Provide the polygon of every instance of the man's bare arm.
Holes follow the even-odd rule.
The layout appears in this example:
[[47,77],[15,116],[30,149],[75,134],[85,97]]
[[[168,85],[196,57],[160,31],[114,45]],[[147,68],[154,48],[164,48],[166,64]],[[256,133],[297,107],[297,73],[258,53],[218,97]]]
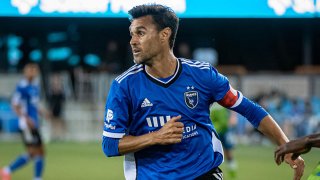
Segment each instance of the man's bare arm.
[[278,125],[269,114],[268,116],[264,117],[262,121],[261,121],[259,126],[258,129],[261,132],[271,140],[278,145],[281,145],[289,141],[289,140]]
[[316,133],[318,134],[312,134],[308,136],[307,137],[307,144],[312,147],[316,147],[320,148],[320,133]]
[[[269,114],[268,116],[264,117],[262,121],[260,123],[258,129],[260,131],[270,139],[278,145],[286,144],[289,140],[278,125]],[[300,180],[303,174],[305,165],[304,166],[304,161],[301,157],[297,157],[294,161],[292,158],[293,154],[287,154],[283,156],[283,160],[291,166],[294,170],[294,180]]]

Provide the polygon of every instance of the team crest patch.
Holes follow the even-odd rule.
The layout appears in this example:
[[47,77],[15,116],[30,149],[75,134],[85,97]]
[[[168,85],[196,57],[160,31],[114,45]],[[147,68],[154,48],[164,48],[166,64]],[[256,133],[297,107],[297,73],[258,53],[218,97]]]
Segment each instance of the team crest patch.
[[184,99],[187,106],[192,109],[196,107],[198,103],[198,92],[196,91],[187,91],[189,92],[185,92],[184,95]]

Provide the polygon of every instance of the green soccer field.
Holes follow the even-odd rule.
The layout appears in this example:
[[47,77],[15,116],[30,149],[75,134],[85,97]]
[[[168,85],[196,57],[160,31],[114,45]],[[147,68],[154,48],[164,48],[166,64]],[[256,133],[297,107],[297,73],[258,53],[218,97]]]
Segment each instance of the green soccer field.
[[[55,143],[47,144],[46,148],[47,154],[45,171],[44,176],[44,180],[83,180],[87,179],[94,180],[98,180],[102,179],[109,180],[119,180],[124,179],[123,170],[122,157],[111,158],[107,158],[102,154],[100,143],[70,143],[64,142],[62,143]],[[293,176],[293,171],[285,164],[278,166],[273,162],[273,147],[251,146],[238,146],[236,149],[235,154],[238,164],[238,180],[290,180]],[[2,166],[8,163],[20,153],[23,151],[23,147],[19,142],[11,143],[5,142],[0,142],[0,165]],[[320,149],[314,149],[308,154],[303,156],[306,162],[305,176],[301,179],[306,179],[307,176],[320,160]],[[33,171],[33,166],[31,163],[27,166],[13,174],[12,179],[15,180],[25,180],[32,179]],[[225,179],[228,180],[228,174],[225,172]],[[221,169],[225,169],[224,164]]]

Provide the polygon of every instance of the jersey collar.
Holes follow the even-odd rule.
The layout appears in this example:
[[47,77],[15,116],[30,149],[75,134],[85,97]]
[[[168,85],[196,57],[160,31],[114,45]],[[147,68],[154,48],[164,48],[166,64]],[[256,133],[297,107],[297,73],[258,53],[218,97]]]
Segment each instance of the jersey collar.
[[170,86],[170,85],[176,81],[181,73],[182,69],[182,64],[180,60],[181,59],[175,59],[177,60],[177,64],[174,75],[169,80],[165,82],[160,80],[161,79],[156,78],[150,74],[145,70],[145,65],[143,66],[144,72],[148,79],[157,84],[166,88]]

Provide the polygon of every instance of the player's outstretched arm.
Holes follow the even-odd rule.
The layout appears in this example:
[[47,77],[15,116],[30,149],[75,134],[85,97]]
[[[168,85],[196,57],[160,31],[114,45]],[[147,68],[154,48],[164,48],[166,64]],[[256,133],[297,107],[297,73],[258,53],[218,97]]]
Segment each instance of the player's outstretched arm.
[[[235,111],[247,118],[249,122],[271,140],[278,145],[286,144],[289,140],[278,125],[268,113],[259,105],[253,102],[244,96],[243,96],[241,92],[237,91],[230,86],[229,90],[222,99],[218,101],[219,104],[225,107]],[[299,180],[303,174],[304,168],[304,163],[303,159],[299,156],[296,160],[292,160],[292,154],[286,154],[284,159],[294,170],[295,174],[294,175],[294,179]]]
[[285,154],[293,153],[292,159],[295,160],[300,154],[304,154],[308,152],[309,152],[312,147],[320,147],[320,133],[316,134],[313,134],[299,138],[295,140],[289,142],[278,147],[275,151],[274,157],[277,164],[279,165],[283,162]]
[[309,143],[312,147],[316,147],[320,148],[320,133],[316,133],[318,134],[312,134],[308,136],[306,137],[308,137],[308,141]]
[[120,139],[118,147],[119,153],[123,155],[128,153],[135,152],[153,145],[164,145],[175,144],[181,142],[184,127],[183,123],[177,121],[181,118],[181,116],[177,116],[170,119],[160,130],[150,133],[139,136],[125,136],[121,139]]
[[[281,145],[287,143],[289,140],[278,125],[269,114],[267,116],[263,118],[258,127],[259,132],[260,131],[271,140],[277,144],[277,145]],[[286,154],[283,158],[285,162],[289,164],[294,170],[294,180],[300,180],[303,174],[305,165],[304,166],[304,161],[300,156],[293,160],[292,159],[293,154]]]

